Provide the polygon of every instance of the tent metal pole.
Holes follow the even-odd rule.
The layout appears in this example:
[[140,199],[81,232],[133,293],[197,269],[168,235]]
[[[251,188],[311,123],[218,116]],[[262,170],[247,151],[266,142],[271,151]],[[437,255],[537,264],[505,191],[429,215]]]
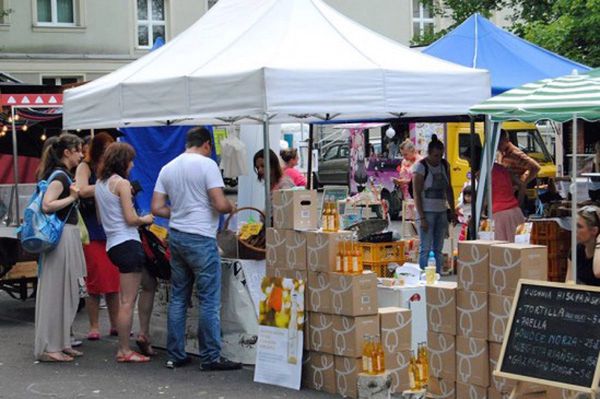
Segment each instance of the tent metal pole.
[[263,129],[264,151],[264,173],[265,195],[265,227],[271,227],[271,176],[270,153],[269,121],[268,115],[264,115]]
[[572,168],[571,172],[572,178],[571,191],[572,207],[571,211],[572,215],[571,228],[571,259],[573,270],[573,277],[576,283],[577,281],[577,240],[576,236],[577,230],[577,154],[578,130],[577,115],[575,114],[573,118],[572,139]]
[[18,191],[19,183],[18,156],[17,141],[17,136],[15,116],[15,107],[11,105],[11,114],[12,134],[13,156],[13,163],[14,185],[14,196],[16,213],[14,223],[16,220],[16,226],[20,225],[20,214],[19,195]]
[[313,156],[314,134],[314,125],[311,123],[309,126],[308,153],[308,161],[307,180],[307,184],[306,188],[310,190],[313,185]]
[[[477,197],[476,192],[477,192],[476,185],[475,172],[471,166],[471,193],[472,191],[471,200],[472,198],[471,209],[472,217],[470,223],[471,224],[470,229],[469,239],[474,241],[477,237],[477,229],[479,225],[479,218],[477,214],[477,209],[476,202]],[[471,114],[470,119],[470,145],[471,163],[473,163],[475,151],[475,119]],[[481,157],[480,155],[479,164],[481,161]]]
[[494,137],[493,137],[495,130],[491,126],[491,118],[486,115],[484,125],[484,133],[488,147],[488,167],[487,174],[488,172],[486,188],[487,186],[487,208],[488,210],[487,215],[491,225],[493,225],[492,198],[492,170],[494,162],[495,154]]

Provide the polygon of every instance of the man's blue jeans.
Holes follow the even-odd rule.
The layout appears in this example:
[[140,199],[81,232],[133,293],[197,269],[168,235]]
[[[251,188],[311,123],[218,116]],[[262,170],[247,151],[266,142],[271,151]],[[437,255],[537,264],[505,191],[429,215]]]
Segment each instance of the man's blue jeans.
[[424,212],[425,219],[427,220],[428,226],[427,232],[424,231],[420,225],[419,226],[420,249],[419,258],[419,266],[423,269],[427,266],[429,254],[430,251],[434,251],[436,259],[436,270],[438,274],[442,271],[443,261],[443,255],[442,253],[444,241],[448,231],[449,225],[446,211],[442,212]]
[[171,256],[171,291],[168,309],[168,328],[167,347],[169,359],[174,361],[183,360],[187,357],[185,349],[186,314],[194,283],[195,283],[199,302],[199,321],[197,329],[200,359],[203,364],[220,360],[221,346],[221,330],[220,319],[221,297],[221,263],[216,240],[205,236],[185,233],[170,229],[169,240]]

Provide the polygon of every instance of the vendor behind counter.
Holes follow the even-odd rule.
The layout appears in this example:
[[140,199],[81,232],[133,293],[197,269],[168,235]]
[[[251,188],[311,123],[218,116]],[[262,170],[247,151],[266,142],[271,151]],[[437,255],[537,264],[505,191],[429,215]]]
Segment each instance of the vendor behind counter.
[[[581,284],[600,286],[600,208],[593,206],[587,206],[578,211],[577,230],[577,282]],[[566,281],[574,281],[574,273],[571,261],[571,256],[569,256],[568,269]]]

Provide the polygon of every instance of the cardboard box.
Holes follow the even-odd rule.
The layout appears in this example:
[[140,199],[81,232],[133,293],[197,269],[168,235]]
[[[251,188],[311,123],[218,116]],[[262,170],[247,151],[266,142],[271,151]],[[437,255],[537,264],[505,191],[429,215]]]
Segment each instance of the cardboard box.
[[389,354],[385,353],[385,365],[386,371],[390,373],[392,378],[391,392],[400,394],[404,391],[410,389],[410,379],[409,375],[410,359],[413,353],[410,351],[402,351]]
[[508,399],[510,392],[509,393],[501,392],[497,390],[492,386],[488,388],[487,393],[487,398],[490,399]]
[[334,354],[333,339],[333,316],[327,314],[317,313],[309,313],[309,332],[310,336],[309,341],[309,346],[312,351]]
[[395,307],[386,307],[384,308],[379,308],[380,327],[381,331],[380,337],[384,350],[386,356],[402,351],[410,351],[412,348],[412,313],[410,309]]
[[456,335],[456,297],[457,283],[437,283],[434,285],[428,285],[426,288],[427,310],[427,318],[429,331],[446,334]]
[[513,380],[511,380],[494,376],[494,371],[497,367],[497,363],[499,359],[501,351],[501,344],[495,343],[489,343],[489,350],[490,372],[490,385],[497,391],[503,393],[510,393],[517,383]]
[[332,294],[332,310],[334,314],[350,316],[377,315],[378,309],[377,286],[377,276],[372,272],[364,272],[363,274],[357,275],[352,275],[337,273],[333,273],[329,274],[330,285]]
[[289,269],[298,270],[307,270],[307,255],[306,236],[305,232],[293,230],[287,230],[285,234],[286,265]]
[[456,383],[456,394],[457,398],[464,399],[488,399],[488,391],[487,387],[481,387],[474,385],[465,384],[461,383]]
[[457,350],[456,355],[456,376],[457,382],[474,385],[487,388],[489,385],[490,374],[489,369],[489,361],[488,344],[486,340],[472,338],[456,337],[456,346]]
[[317,231],[310,231],[305,233],[307,241],[307,265],[309,270],[315,272],[336,272],[336,255],[337,255],[340,242],[351,237],[351,233],[347,231],[343,231],[332,233]]
[[306,361],[303,368],[303,382],[305,387],[307,388],[334,394],[336,393],[335,364],[333,355],[316,352],[309,352],[306,356]]
[[430,378],[429,382],[428,391],[433,394],[439,399],[463,399],[456,396],[456,386],[455,382],[437,378]]
[[549,399],[572,399],[574,394],[574,392],[569,390],[559,388],[549,387],[548,386],[546,393],[546,398]]
[[330,287],[329,273],[313,272],[308,272],[308,283],[307,287],[308,305],[308,310],[312,312],[327,313],[332,313],[332,295]]
[[453,382],[456,381],[456,337],[451,335],[428,332],[429,369],[430,378],[438,378]]
[[363,347],[365,335],[374,336],[379,334],[379,319],[378,315],[372,316],[350,317],[333,315],[333,342],[335,355],[340,356],[358,358],[362,356]]
[[344,397],[357,398],[358,396],[358,376],[362,371],[362,359],[335,356],[335,366],[336,390],[338,394]]
[[267,270],[277,268],[287,268],[286,261],[286,250],[285,246],[286,242],[286,231],[284,230],[272,228],[267,228],[266,235],[266,262]]
[[491,246],[503,243],[502,241],[495,241],[476,240],[472,241],[459,241],[458,246],[457,279],[459,289],[462,289],[481,292],[488,292],[489,277],[489,250]]
[[514,296],[519,279],[526,279],[546,281],[548,269],[548,254],[547,247],[543,246],[524,244],[502,244],[492,246],[490,250],[490,273],[489,277],[490,293],[498,295],[509,296]]
[[489,294],[488,303],[489,312],[488,325],[489,334],[487,339],[491,342],[502,343],[510,315],[512,306],[513,297],[501,296],[493,294]]
[[317,192],[313,190],[278,190],[272,192],[272,205],[273,227],[281,229],[303,230],[318,229],[317,207],[318,209],[317,198]]
[[303,328],[303,350],[306,351],[310,351],[310,328],[309,317],[309,313],[305,313],[305,322]]
[[486,339],[488,338],[488,294],[485,292],[478,292],[459,289],[457,291],[457,335],[467,337]]

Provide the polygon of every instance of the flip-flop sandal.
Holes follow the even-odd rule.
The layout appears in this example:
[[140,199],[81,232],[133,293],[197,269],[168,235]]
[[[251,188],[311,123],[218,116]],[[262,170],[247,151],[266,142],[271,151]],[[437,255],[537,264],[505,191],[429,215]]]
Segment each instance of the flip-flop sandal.
[[39,358],[38,360],[41,362],[73,362],[74,358],[65,354],[58,355],[61,357],[56,357],[57,355],[51,355],[47,353],[43,353]]
[[99,332],[89,332],[87,336],[87,340],[92,341],[96,341],[100,340],[101,336]]
[[83,352],[75,350],[71,348],[65,348],[62,352],[66,355],[74,358],[83,356]]
[[127,355],[117,355],[116,359],[118,363],[142,363],[149,362],[150,358],[146,356],[140,354],[136,352],[132,351]]
[[147,339],[143,339],[137,338],[136,343],[140,351],[140,353],[146,356],[156,356],[157,354],[152,347],[151,343],[146,340]]
[[[109,332],[109,335],[114,337],[118,337],[118,333],[117,329],[113,328],[111,328]],[[130,332],[130,337],[134,336],[133,335],[133,332]]]

